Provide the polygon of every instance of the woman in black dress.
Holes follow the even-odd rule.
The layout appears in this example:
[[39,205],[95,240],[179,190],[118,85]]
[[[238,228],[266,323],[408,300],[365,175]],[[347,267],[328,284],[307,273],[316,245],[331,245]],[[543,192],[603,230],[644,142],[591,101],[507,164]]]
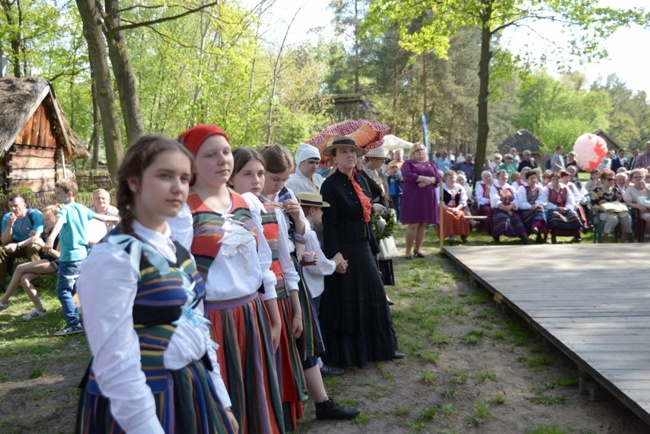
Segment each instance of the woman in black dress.
[[325,290],[321,299],[320,320],[329,362],[344,366],[356,365],[363,368],[368,362],[401,358],[405,355],[396,351],[398,347],[384,288],[376,263],[379,248],[370,224],[371,207],[369,188],[364,178],[355,172],[357,158],[364,154],[364,150],[356,146],[353,138],[339,136],[332,145],[324,150],[324,154],[333,157],[338,169],[326,179],[321,188],[322,198],[331,205],[323,210],[324,242],[324,252],[329,259],[340,253],[348,262],[338,266],[334,275],[325,277]]

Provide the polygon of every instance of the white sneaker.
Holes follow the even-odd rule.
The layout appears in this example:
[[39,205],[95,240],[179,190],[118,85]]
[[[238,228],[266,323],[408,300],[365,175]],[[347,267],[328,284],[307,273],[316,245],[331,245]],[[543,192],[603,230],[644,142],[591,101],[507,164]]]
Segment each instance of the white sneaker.
[[33,309],[28,313],[26,314],[21,318],[25,321],[29,321],[32,319],[38,318],[46,315],[46,310],[43,310]]

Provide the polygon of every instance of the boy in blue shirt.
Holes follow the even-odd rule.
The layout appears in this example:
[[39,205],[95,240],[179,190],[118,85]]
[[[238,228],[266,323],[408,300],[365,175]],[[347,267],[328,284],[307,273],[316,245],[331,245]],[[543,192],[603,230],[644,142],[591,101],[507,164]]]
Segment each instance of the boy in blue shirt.
[[44,249],[46,255],[51,250],[55,239],[59,234],[60,258],[56,290],[66,321],[66,326],[52,334],[59,336],[74,334],[83,332],[83,328],[80,322],[79,313],[73,298],[72,291],[79,274],[82,260],[86,258],[89,247],[86,226],[86,222],[94,218],[107,222],[116,222],[120,219],[116,217],[95,214],[83,205],[75,202],[75,198],[78,190],[76,183],[71,179],[62,179],[55,184],[55,195],[61,206],[57,222],[47,239]]

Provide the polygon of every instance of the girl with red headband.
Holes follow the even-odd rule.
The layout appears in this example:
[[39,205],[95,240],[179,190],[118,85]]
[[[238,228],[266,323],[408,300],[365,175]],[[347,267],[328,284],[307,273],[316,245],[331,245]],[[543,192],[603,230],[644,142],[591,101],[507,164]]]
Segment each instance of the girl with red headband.
[[228,189],[226,183],[232,175],[234,161],[228,136],[218,127],[213,125],[198,125],[183,133],[179,139],[195,156],[197,172],[187,202],[181,214],[170,223],[174,238],[188,246],[196,261],[199,272],[206,282],[205,315],[211,322],[212,339],[218,344],[217,355],[221,363],[221,372],[232,401],[232,409],[240,425],[240,433],[284,433],[282,406],[273,357],[280,341],[281,321],[276,300],[276,277],[270,268],[272,260],[271,251],[264,237],[260,219],[250,212],[251,205],[246,198]]

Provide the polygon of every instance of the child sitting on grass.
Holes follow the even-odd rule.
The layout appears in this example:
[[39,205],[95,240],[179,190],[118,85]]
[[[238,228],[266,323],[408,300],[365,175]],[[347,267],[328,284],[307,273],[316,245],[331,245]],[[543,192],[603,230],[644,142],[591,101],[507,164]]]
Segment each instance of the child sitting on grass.
[[[39,299],[36,286],[31,281],[40,275],[56,273],[58,269],[59,258],[58,243],[58,238],[55,242],[55,248],[51,250],[49,255],[44,255],[42,259],[20,264],[16,267],[6,291],[2,298],[0,298],[0,311],[7,309],[9,306],[9,299],[21,284],[30,299],[36,307],[22,317],[24,321],[28,321],[32,319],[44,316],[46,312]],[[50,205],[42,211],[45,228],[48,235],[55,225],[59,211],[59,205]],[[30,241],[36,245],[42,246],[46,243],[40,236],[36,236]]]
[[66,178],[55,182],[55,195],[61,207],[56,223],[49,235],[43,249],[45,254],[52,254],[54,241],[60,234],[60,254],[58,276],[56,287],[57,295],[62,305],[62,309],[66,320],[66,326],[52,334],[56,336],[63,336],[83,332],[78,310],[72,295],[74,285],[79,275],[82,261],[87,257],[89,246],[86,226],[86,222],[94,218],[106,222],[118,222],[120,218],[95,214],[83,205],[75,202],[78,187],[74,180]]

